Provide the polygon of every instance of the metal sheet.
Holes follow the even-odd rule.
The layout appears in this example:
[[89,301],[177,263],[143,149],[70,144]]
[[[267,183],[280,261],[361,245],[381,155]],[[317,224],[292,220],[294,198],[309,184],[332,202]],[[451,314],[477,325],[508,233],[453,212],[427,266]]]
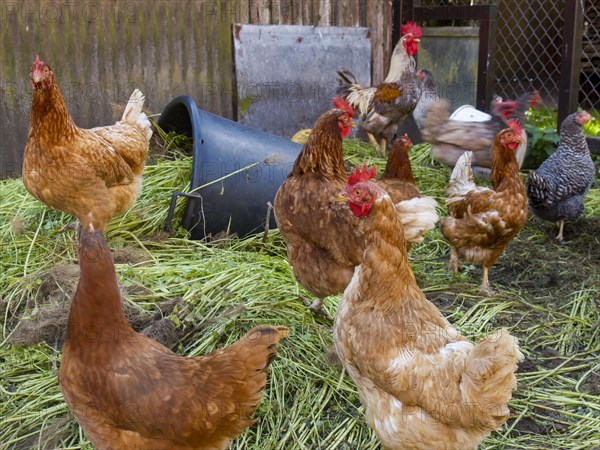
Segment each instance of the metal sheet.
[[369,86],[371,79],[371,45],[368,28],[344,27],[322,27],[287,25],[249,25],[235,24],[233,29],[235,68],[238,98],[237,105],[238,121],[249,126],[283,136],[289,137],[299,130],[312,127],[318,116],[331,107],[331,100],[337,87],[336,70],[341,66],[350,69],[362,85]]

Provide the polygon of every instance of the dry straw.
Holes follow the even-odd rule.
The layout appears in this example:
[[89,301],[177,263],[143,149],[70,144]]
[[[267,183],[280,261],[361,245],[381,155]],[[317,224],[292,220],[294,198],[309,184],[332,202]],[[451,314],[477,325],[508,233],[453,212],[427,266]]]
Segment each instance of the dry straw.
[[[183,140],[162,136],[162,152],[145,171],[143,193],[132,210],[111,222],[108,235],[129,316],[171,321],[177,336],[173,348],[182,355],[200,355],[235,341],[257,323],[285,324],[292,330],[272,368],[264,400],[257,413],[259,421],[234,442],[233,449],[378,449],[378,442],[364,422],[364,412],[351,379],[326,355],[332,346],[331,325],[314,316],[300,303],[299,296],[310,297],[295,281],[285,257],[285,247],[277,230],[271,230],[265,243],[260,235],[245,240],[231,239],[207,243],[187,240],[181,228],[166,236],[162,231],[172,191],[185,191],[188,187],[191,159],[174,150]],[[555,232],[551,225],[532,219],[491,271],[491,280],[499,293],[493,298],[483,298],[476,292],[481,270],[469,265],[457,278],[446,271],[448,247],[437,229],[409,255],[419,284],[445,315],[473,341],[504,325],[519,337],[526,360],[518,371],[519,386],[510,405],[511,417],[505,426],[485,440],[482,449],[588,449],[600,440],[599,372],[600,328],[591,329],[598,316],[600,289],[599,230],[600,192],[593,188],[586,201],[585,218],[567,228],[568,242],[560,246],[551,239]],[[56,232],[72,218],[44,207],[26,192],[20,179],[0,182],[0,246],[2,250],[0,273],[2,344],[0,351],[0,445],[2,449],[91,448],[62,399],[55,374],[60,363],[60,341],[47,334],[37,346],[13,345],[11,339],[21,322],[34,321],[49,308],[68,308],[74,283],[66,277],[51,276],[55,267],[76,262],[73,234]],[[417,147],[410,153],[420,191],[443,201],[447,170],[430,162],[428,145]],[[376,158],[372,150],[352,140],[344,144],[348,167],[366,160],[383,168],[386,161]],[[333,316],[340,297],[327,298],[325,308]],[[180,202],[174,223],[179,223],[184,202]]]

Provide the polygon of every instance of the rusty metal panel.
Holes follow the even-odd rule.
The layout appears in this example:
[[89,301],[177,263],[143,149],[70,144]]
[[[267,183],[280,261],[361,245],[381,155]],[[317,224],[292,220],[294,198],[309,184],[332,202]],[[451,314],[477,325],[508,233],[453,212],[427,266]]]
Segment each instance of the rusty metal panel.
[[249,126],[283,136],[290,136],[300,129],[312,127],[318,116],[331,107],[331,101],[337,87],[336,71],[341,65],[351,70],[362,85],[369,86],[371,79],[371,43],[368,29],[351,27],[320,27],[291,25],[271,26],[235,24],[233,28],[238,121]]

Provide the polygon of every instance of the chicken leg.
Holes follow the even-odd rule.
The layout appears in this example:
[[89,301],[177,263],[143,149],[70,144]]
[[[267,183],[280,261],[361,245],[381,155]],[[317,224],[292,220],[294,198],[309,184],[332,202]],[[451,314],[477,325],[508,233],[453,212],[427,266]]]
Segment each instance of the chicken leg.
[[301,298],[305,306],[309,309],[314,313],[320,316],[326,320],[330,321],[332,320],[324,309],[323,306],[323,299],[319,298],[315,298],[315,299],[311,304],[306,298],[302,297]]
[[369,141],[374,148],[377,149],[379,148],[379,144],[372,133],[368,132],[366,132],[367,135],[369,139]]
[[559,232],[556,238],[559,242],[562,242],[563,238],[564,220],[560,220],[559,225]]
[[451,252],[450,257],[447,268],[449,270],[453,270],[455,274],[458,274],[460,268],[459,264],[459,260],[457,251],[455,247],[451,246],[450,248]]
[[385,156],[387,147],[387,142],[386,138],[382,138],[381,141],[379,149],[379,153],[381,156]]
[[490,287],[488,276],[489,267],[483,266],[483,271],[482,282],[479,288],[479,292],[487,296],[491,296],[494,295],[494,292]]

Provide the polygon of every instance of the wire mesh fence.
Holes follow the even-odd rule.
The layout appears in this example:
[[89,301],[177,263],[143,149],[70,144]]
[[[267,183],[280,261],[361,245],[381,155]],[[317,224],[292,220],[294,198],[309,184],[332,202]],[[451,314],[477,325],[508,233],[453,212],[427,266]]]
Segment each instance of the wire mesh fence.
[[589,108],[600,109],[600,3],[596,0],[586,0],[584,7],[584,14],[582,40],[582,52],[580,82],[580,105],[585,108]]
[[[561,51],[563,40],[565,0],[533,0],[527,2],[520,0],[415,0],[414,6],[430,7],[441,6],[463,6],[487,4],[498,5],[497,35],[495,53],[495,69],[492,76],[494,94],[507,98],[514,98],[526,91],[539,89],[545,106],[555,109],[558,105],[559,89],[561,78]],[[581,56],[579,106],[588,109],[600,109],[600,3],[596,0],[580,0],[584,11],[581,49],[575,49]],[[448,23],[442,19],[427,25],[474,25],[466,21]]]

